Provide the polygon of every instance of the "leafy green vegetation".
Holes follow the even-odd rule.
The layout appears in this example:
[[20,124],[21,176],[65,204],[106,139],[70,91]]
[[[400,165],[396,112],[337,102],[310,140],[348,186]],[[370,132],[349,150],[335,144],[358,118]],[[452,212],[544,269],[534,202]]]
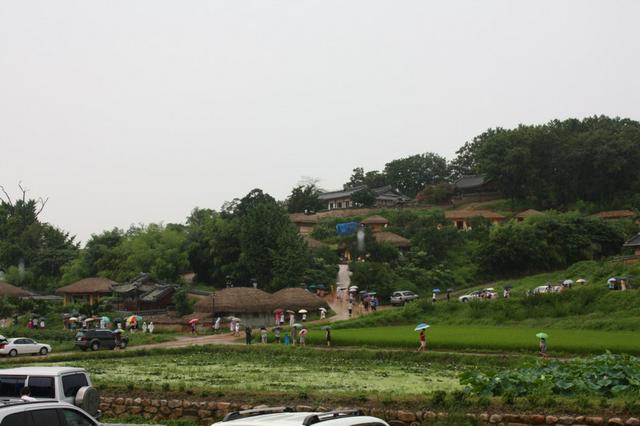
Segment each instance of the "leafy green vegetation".
[[568,396],[582,396],[621,397],[628,399],[637,399],[640,395],[640,359],[632,356],[615,355],[608,353],[597,357],[575,359],[568,362],[552,361],[542,361],[533,366],[506,370],[486,371],[469,370],[461,374],[461,383],[467,385],[476,394],[483,396],[496,396],[511,395],[515,397],[532,395],[543,396],[557,395]]
[[[468,325],[462,326],[439,324],[427,329],[427,347],[434,349],[478,351],[521,351],[533,353],[537,352],[538,343],[535,334],[541,329],[525,327],[473,326]],[[607,350],[624,353],[640,354],[640,333],[636,332],[581,330],[553,328],[548,330],[549,338],[548,343],[550,352],[561,353],[601,353]],[[418,348],[418,333],[413,330],[414,325],[378,327],[352,329],[337,329],[332,332],[332,344],[350,346]],[[323,335],[321,331],[311,331],[309,341],[316,343],[322,342]]]
[[[607,278],[615,276],[640,276],[640,264],[626,265],[619,261],[587,261],[577,263],[566,270],[529,276],[515,280],[506,280],[474,287],[454,293],[450,302],[442,301],[432,305],[430,298],[424,298],[400,308],[385,310],[334,325],[339,328],[370,327],[385,325],[410,324],[427,320],[431,324],[453,325],[522,326],[573,329],[613,330],[640,331],[640,290],[613,291],[607,290]],[[567,279],[576,280],[580,278],[586,279],[588,284],[574,284],[573,288],[559,293],[544,294],[526,297],[527,291],[550,282],[557,283]],[[458,296],[482,287],[494,287],[499,294],[498,299],[461,303],[457,300]],[[506,285],[512,287],[510,299],[503,299],[501,292]]]

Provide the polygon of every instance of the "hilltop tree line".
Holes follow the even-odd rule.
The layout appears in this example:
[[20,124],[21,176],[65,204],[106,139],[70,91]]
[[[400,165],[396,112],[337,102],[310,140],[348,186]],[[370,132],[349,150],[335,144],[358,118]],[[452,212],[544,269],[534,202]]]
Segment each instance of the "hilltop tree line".
[[[463,175],[483,174],[494,181],[498,191],[514,203],[542,209],[568,210],[578,204],[591,210],[610,208],[640,208],[640,123],[634,120],[597,116],[583,119],[555,120],[542,125],[521,125],[514,129],[492,128],[467,142],[458,150],[454,159],[448,162],[443,156],[429,152],[390,161],[381,171],[375,170],[366,171],[361,167],[356,167],[344,187],[349,188],[363,186],[369,189],[389,185],[410,197],[428,203],[443,203],[454,194],[453,182]],[[290,196],[289,212],[299,212],[323,207],[317,201],[318,189],[313,185],[296,187]],[[369,190],[362,190],[358,197],[361,205],[372,205],[375,200]],[[301,191],[305,194],[305,205],[295,202],[301,198]]]
[[[272,290],[307,282],[331,284],[335,277],[336,253],[326,248],[310,252],[287,216],[287,212],[315,211],[324,207],[318,198],[320,190],[313,182],[296,186],[286,200],[280,201],[258,189],[223,205],[219,211],[195,208],[184,224],[153,224],[134,226],[127,230],[113,229],[93,234],[82,250],[72,235],[38,219],[47,200],[30,198],[21,186],[21,196],[15,200],[0,186],[0,267],[6,281],[35,289],[51,289],[88,276],[104,276],[117,281],[126,281],[144,271],[161,280],[175,282],[185,272],[195,272],[198,281],[221,287],[229,282],[246,285],[255,280],[260,288]],[[553,121],[540,126],[520,126],[514,129],[490,129],[465,144],[451,162],[434,153],[425,153],[391,161],[380,171],[355,168],[345,187],[364,187],[353,198],[364,206],[374,202],[373,188],[390,185],[408,195],[430,203],[444,201],[451,195],[451,183],[461,175],[483,173],[495,181],[498,190],[514,203],[542,208],[594,210],[611,207],[640,208],[640,123],[628,119],[593,117],[580,120]],[[459,233],[440,216],[407,218],[408,210],[392,220],[394,231],[412,240],[413,248],[407,256],[398,256],[396,249],[370,243],[372,264],[397,265],[370,274],[391,283],[401,280],[414,283],[435,282],[459,275],[459,281],[481,274],[488,276],[561,267],[577,259],[596,258],[619,252],[619,242],[631,232],[585,218],[556,216],[491,229],[480,221],[471,232]],[[354,266],[355,280],[360,276],[359,266]]]
[[86,277],[101,276],[120,282],[126,282],[141,272],[148,272],[156,279],[168,282],[178,282],[183,273],[194,271],[197,281],[220,287],[230,284],[247,285],[255,281],[260,288],[271,290],[298,285],[306,281],[328,284],[335,279],[335,263],[330,254],[318,254],[314,257],[288,217],[285,208],[268,194],[256,188],[243,198],[225,204],[220,211],[195,208],[184,224],[154,224],[134,226],[126,230],[116,228],[92,235],[82,250],[68,234],[38,220],[38,201],[22,199],[11,203],[5,198],[0,203],[0,269],[5,270],[5,280],[15,284],[37,290],[49,290]]

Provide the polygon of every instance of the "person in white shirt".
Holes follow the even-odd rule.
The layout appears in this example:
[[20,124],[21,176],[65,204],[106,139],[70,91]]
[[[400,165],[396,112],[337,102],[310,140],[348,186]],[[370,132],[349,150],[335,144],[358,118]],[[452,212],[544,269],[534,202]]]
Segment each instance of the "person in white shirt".
[[148,326],[148,332],[152,334],[154,330],[155,325],[154,327],[153,321],[152,323],[151,321]]
[[24,400],[25,401],[36,401],[36,398],[31,397],[31,391],[29,387],[27,386],[26,386],[22,388],[20,392],[20,399]]

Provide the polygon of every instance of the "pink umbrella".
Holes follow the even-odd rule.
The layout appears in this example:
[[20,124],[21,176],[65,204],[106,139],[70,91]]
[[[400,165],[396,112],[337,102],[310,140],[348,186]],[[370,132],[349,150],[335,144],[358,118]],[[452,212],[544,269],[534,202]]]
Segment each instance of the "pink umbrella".
[[190,324],[194,324],[200,321],[199,320],[198,318],[193,318],[195,319],[191,319],[188,323]]

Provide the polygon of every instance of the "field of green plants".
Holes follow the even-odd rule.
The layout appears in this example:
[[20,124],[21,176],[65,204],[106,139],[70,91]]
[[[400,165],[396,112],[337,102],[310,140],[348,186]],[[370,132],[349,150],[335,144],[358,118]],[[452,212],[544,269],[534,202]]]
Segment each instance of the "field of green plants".
[[[640,354],[640,332],[561,329],[542,330],[537,328],[527,327],[470,326],[436,324],[427,330],[427,348],[442,350],[458,350],[475,351],[479,350],[528,352],[535,353],[538,348],[538,340],[534,335],[540,331],[545,331],[549,333],[548,346],[551,354],[587,353],[600,354],[607,350],[624,353]],[[333,345],[350,346],[418,348],[418,333],[413,330],[413,324],[403,326],[395,326],[349,329],[337,329],[332,331],[332,341]],[[311,330],[309,341],[313,343],[321,343],[325,333],[319,330]]]
[[199,350],[124,358],[122,362],[114,362],[110,360],[68,361],[57,364],[81,366],[87,369],[98,386],[108,388],[125,387],[135,376],[135,386],[144,389],[161,389],[177,391],[240,392],[286,392],[294,395],[305,394],[338,394],[364,392],[373,395],[382,395],[391,392],[399,396],[426,393],[436,390],[450,391],[460,387],[457,367],[442,369],[420,362],[423,358],[390,359],[353,356],[350,352],[318,351],[311,357],[312,349],[289,348],[244,348],[240,350],[205,348]]

